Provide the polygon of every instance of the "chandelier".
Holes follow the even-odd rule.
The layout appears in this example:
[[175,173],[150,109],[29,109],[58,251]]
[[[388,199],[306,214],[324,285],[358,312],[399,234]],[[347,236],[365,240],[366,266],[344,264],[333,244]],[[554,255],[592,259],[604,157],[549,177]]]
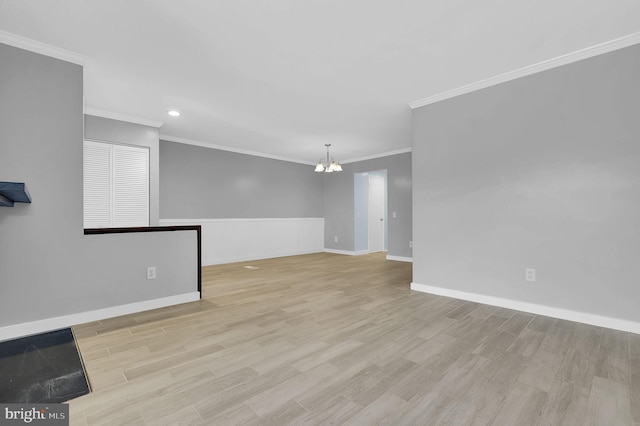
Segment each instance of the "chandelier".
[[330,162],[329,148],[332,144],[325,144],[327,150],[326,157],[326,163],[321,158],[315,167],[315,172],[326,172],[324,173],[339,172],[343,170],[339,162],[337,162],[332,158]]

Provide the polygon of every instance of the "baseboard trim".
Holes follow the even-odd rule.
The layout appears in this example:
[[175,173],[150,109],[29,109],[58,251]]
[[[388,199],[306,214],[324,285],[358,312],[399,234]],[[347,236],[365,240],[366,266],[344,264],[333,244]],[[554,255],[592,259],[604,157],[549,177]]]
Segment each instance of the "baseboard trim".
[[414,260],[410,257],[396,256],[391,255],[387,255],[386,258],[388,260],[394,261],[407,262],[412,263],[413,261]]
[[341,250],[335,249],[331,249],[325,248],[323,251],[327,253],[337,254],[354,256],[357,253],[354,251]]
[[416,291],[460,299],[536,314],[597,326],[633,333],[640,334],[640,323],[632,321],[565,309],[530,303],[473,293],[455,290],[412,282],[411,289]]
[[353,251],[330,249],[325,248],[323,251],[327,253],[346,255],[355,256],[370,254],[371,253],[369,250]]
[[200,300],[200,292],[192,292],[183,294],[144,301],[79,313],[19,324],[2,327],[0,327],[0,341],[8,340],[59,329],[81,324],[129,314],[191,302]]
[[256,256],[238,257],[222,259],[217,259],[212,263],[203,264],[203,266],[209,266],[243,262],[261,260],[285,257],[302,255],[318,253],[322,253],[324,250],[312,250],[310,251],[300,251],[283,253],[264,255],[266,256]]

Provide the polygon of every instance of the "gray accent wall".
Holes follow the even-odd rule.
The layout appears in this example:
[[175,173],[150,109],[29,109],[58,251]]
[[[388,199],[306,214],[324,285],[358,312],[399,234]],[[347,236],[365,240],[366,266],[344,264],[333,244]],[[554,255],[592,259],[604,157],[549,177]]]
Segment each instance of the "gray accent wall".
[[354,236],[354,251],[359,252],[368,250],[368,189],[369,181],[367,172],[363,173],[353,173],[354,179]]
[[323,217],[323,178],[313,171],[313,166],[202,147],[165,141],[160,141],[160,218],[165,219],[267,218],[294,218]]
[[[197,256],[195,231],[179,232],[84,236],[83,231],[82,208],[83,72],[80,66],[9,46],[0,43],[0,180],[26,182],[34,203],[0,208],[0,327],[8,326],[165,297],[195,292],[197,288]],[[146,280],[146,266],[157,266],[157,280]]]
[[[346,251],[355,251],[354,173],[387,170],[388,237],[387,242],[388,254],[408,258],[412,256],[409,244],[411,240],[411,152],[342,165],[344,172],[329,174],[313,172],[312,166],[160,140],[160,218],[165,219],[283,218],[325,217],[325,248]],[[391,211],[396,211],[396,218],[392,218]],[[338,236],[338,243],[334,243],[334,236]]]
[[159,223],[159,130],[156,128],[123,121],[88,115],[85,115],[85,139],[99,141],[121,144],[140,146],[149,148],[149,214],[150,218],[149,222],[150,226],[157,226]]
[[[413,279],[415,283],[638,322],[640,318],[640,288],[638,276],[638,256],[640,252],[640,139],[640,46],[637,45],[419,108],[412,112],[414,250]],[[525,268],[536,268],[536,282],[525,282]]]
[[[355,199],[354,195],[355,187],[354,173],[358,173],[387,170],[387,211],[388,255],[408,258],[412,258],[412,250],[409,245],[412,238],[412,176],[411,153],[404,153],[395,155],[351,163],[343,164],[343,172],[339,173],[322,174],[324,179],[325,248],[346,251],[355,251]],[[396,218],[391,215],[395,210]],[[337,235],[338,243],[334,242]],[[359,233],[365,232],[361,229]]]

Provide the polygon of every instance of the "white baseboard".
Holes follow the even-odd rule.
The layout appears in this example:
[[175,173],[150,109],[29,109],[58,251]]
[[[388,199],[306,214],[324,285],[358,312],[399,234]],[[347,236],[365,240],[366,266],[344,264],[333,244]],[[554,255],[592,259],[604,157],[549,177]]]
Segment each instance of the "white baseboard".
[[237,256],[232,258],[216,259],[211,261],[204,266],[209,266],[225,264],[258,260],[278,258],[282,257],[295,256],[309,254],[320,253],[324,251],[320,250],[313,250],[311,251],[300,251],[285,253],[281,253],[265,255],[245,256]]
[[632,321],[565,309],[507,299],[455,290],[411,282],[411,289],[416,291],[460,299],[536,314],[613,329],[640,334],[640,323]]
[[369,254],[372,253],[368,250],[354,251],[341,250],[335,249],[329,249],[325,248],[323,251],[327,253],[339,254],[344,255],[356,256]]
[[183,294],[127,304],[85,312],[8,326],[0,327],[0,341],[8,340],[31,335],[69,327],[76,325],[134,313],[200,300],[200,292],[193,292]]
[[387,255],[386,258],[388,260],[394,261],[407,262],[412,263],[413,261],[414,260],[410,257],[395,256],[391,255]]
[[327,253],[337,254],[354,256],[357,253],[354,251],[341,250],[333,249],[329,249],[325,248],[323,251]]

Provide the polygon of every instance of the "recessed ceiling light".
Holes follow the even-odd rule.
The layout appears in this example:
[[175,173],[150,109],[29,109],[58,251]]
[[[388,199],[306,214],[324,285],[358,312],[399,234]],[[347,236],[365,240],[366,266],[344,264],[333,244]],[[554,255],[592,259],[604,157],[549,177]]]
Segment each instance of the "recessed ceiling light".
[[169,110],[168,113],[170,116],[176,117],[180,116],[180,112],[176,110]]

